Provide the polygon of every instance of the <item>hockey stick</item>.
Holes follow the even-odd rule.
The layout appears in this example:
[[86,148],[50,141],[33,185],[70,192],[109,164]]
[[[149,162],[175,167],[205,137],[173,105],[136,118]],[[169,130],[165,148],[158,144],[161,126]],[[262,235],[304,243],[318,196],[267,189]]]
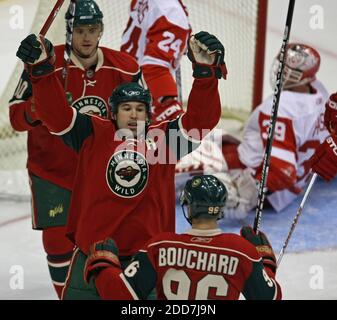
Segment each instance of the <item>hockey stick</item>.
[[64,0],[58,0],[54,7],[50,13],[43,26],[40,31],[39,35],[45,36],[54,20],[56,17],[62,6],[64,2]]
[[176,78],[176,82],[178,95],[178,102],[182,103],[181,104],[182,106],[183,102],[182,91],[182,87],[181,70],[181,66],[180,64],[175,73]]
[[62,71],[62,75],[64,80],[64,88],[67,96],[68,102],[71,98],[67,92],[68,82],[68,75],[69,67],[71,60],[70,55],[71,57],[72,46],[73,32],[73,28],[75,17],[75,13],[77,0],[71,0],[70,2],[69,9],[68,9],[71,16],[71,18],[67,20],[66,31],[66,41],[64,54],[64,58],[65,64]]
[[269,169],[273,140],[277,117],[279,103],[283,80],[282,77],[285,63],[286,49],[289,39],[293,15],[294,10],[295,0],[290,0],[287,15],[283,40],[281,48],[279,61],[279,65],[273,99],[273,103],[271,111],[271,115],[270,124],[268,130],[268,134],[266,144],[265,154],[264,154],[262,171],[258,194],[258,199],[254,223],[254,230],[257,234],[261,223],[262,212],[265,198],[266,188],[266,183]]
[[284,254],[286,248],[287,248],[289,241],[296,226],[300,215],[301,215],[304,206],[313,186],[315,181],[317,177],[317,173],[314,173],[305,192],[305,193],[298,209],[292,224],[287,237],[285,241],[277,259],[277,265],[278,267],[280,263]]

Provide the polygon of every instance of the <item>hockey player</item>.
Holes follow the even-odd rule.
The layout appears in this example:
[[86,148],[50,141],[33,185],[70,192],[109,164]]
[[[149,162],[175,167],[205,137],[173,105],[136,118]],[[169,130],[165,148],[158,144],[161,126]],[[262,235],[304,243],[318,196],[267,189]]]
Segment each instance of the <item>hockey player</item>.
[[[241,292],[246,299],[281,299],[281,288],[275,279],[276,267],[276,259],[270,244],[265,235],[261,231],[257,236],[250,227],[243,227],[240,235],[222,233],[217,224],[217,220],[222,218],[222,210],[227,198],[227,192],[223,183],[212,175],[201,175],[188,180],[181,195],[180,200],[186,220],[192,225],[191,229],[182,234],[164,233],[155,236],[138,253],[126,269],[121,271],[117,248],[112,238],[97,242],[92,245],[85,265],[85,278],[87,282],[94,277],[96,287],[102,299],[146,299],[150,291],[156,287],[158,299],[173,300],[198,300],[203,299],[238,300]],[[187,214],[183,209],[187,205]]]
[[[164,231],[174,231],[175,202],[174,197],[174,174],[176,161],[199,145],[200,141],[219,121],[221,109],[217,85],[220,78],[226,76],[226,67],[224,61],[224,48],[217,38],[205,32],[199,32],[189,40],[190,49],[188,55],[193,64],[193,75],[195,79],[189,99],[187,111],[178,119],[162,122],[154,126],[148,125],[150,117],[151,97],[148,91],[136,84],[127,84],[117,87],[109,100],[114,119],[107,120],[94,116],[79,114],[76,109],[67,105],[60,81],[54,72],[50,72],[53,67],[53,53],[46,48],[46,41],[38,38],[26,38],[21,44],[17,54],[27,65],[32,83],[37,114],[52,133],[59,136],[74,150],[80,155],[73,190],[67,229],[67,233],[77,246],[68,275],[67,284],[63,293],[63,298],[98,298],[93,284],[86,286],[83,280],[83,268],[90,244],[107,237],[114,237],[119,247],[122,260],[127,260],[134,254],[154,235]],[[35,68],[44,70],[37,75]],[[53,104],[47,105],[51,99]]]
[[315,154],[311,157],[310,161],[310,165],[313,171],[320,175],[324,180],[329,181],[335,177],[337,173],[337,92],[331,95],[325,106],[324,123],[328,130],[329,130],[330,134],[320,146],[316,150]]
[[[309,159],[320,144],[327,137],[328,133],[323,122],[324,104],[328,97],[325,87],[316,78],[320,63],[320,54],[313,48],[301,43],[292,43],[287,46],[287,51],[284,72],[284,85],[281,93],[276,124],[267,183],[267,201],[278,213],[294,200],[306,184],[310,169]],[[245,218],[250,210],[256,206],[258,189],[257,182],[261,177],[262,166],[265,146],[274,96],[270,96],[252,112],[245,125],[242,142],[234,143],[221,139],[211,152],[203,152],[202,145],[196,152],[201,154],[204,161],[201,165],[205,173],[214,174],[226,184],[229,194],[224,212],[225,218],[241,219]],[[278,65],[278,59],[275,59],[271,74],[274,84]],[[202,154],[206,153],[213,155],[212,159],[208,161],[207,157]]]
[[181,105],[177,101],[178,94],[175,74],[180,64],[181,59],[185,52],[187,47],[187,43],[191,30],[188,19],[187,11],[181,0],[132,0],[130,7],[130,17],[123,35],[121,50],[130,54],[137,60],[142,69],[142,74],[153,98],[153,116],[152,121],[161,121],[177,117],[182,111]]
[[[43,243],[52,280],[59,297],[63,287],[73,251],[73,243],[68,240],[65,235],[65,227],[73,184],[78,158],[76,152],[64,144],[59,137],[50,134],[36,113],[31,82],[29,78],[29,70],[24,70],[13,97],[10,102],[10,120],[15,131],[28,131],[28,157],[27,166],[31,185],[32,199],[32,221],[33,229],[42,231]],[[136,81],[140,78],[140,70],[135,60],[126,54],[98,46],[103,30],[103,14],[94,0],[78,0],[76,6],[71,57],[71,62],[68,72],[68,85],[67,90],[72,99],[69,104],[79,112],[95,114],[105,118],[110,116],[108,102],[112,89],[123,82]],[[63,82],[62,72],[63,66],[64,45],[57,46],[53,49],[51,44],[47,42],[49,49],[54,50],[56,59],[54,72],[56,77]],[[46,107],[50,108],[54,103],[53,99],[48,99]],[[41,71],[35,66],[34,71],[44,72],[45,64],[41,64]],[[47,88],[44,94],[48,95],[52,88]],[[69,12],[66,13],[66,22],[70,17]],[[35,39],[32,34],[29,39]]]

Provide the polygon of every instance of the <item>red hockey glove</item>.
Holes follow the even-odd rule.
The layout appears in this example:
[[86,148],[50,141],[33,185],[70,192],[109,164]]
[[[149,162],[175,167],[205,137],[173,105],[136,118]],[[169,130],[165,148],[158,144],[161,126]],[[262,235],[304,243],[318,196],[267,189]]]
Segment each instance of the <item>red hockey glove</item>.
[[[282,190],[287,189],[295,194],[299,194],[302,190],[294,185],[297,182],[296,169],[293,165],[284,161],[277,159],[272,158],[270,162],[269,170],[266,184],[268,191],[273,192]],[[261,181],[262,171],[262,165],[256,170],[256,174],[255,176],[257,180]]]
[[90,282],[91,277],[96,277],[99,273],[99,272],[108,267],[113,266],[120,268],[120,264],[118,256],[118,249],[113,239],[107,238],[105,240],[97,242],[90,246],[89,253],[85,264],[84,271],[84,279],[87,284]]
[[184,112],[181,105],[175,98],[171,97],[169,97],[162,102],[160,103],[158,102],[153,104],[153,115],[152,120],[153,118],[155,122],[160,122],[168,120],[173,120],[175,119]]
[[265,234],[262,232],[260,230],[257,236],[256,234],[252,227],[248,226],[243,226],[245,227],[242,227],[240,232],[242,237],[244,238],[255,246],[259,254],[262,258],[262,262],[263,262],[265,268],[268,268],[275,276],[277,267],[276,261],[276,258],[270,243],[267,238]]
[[226,66],[224,60],[225,51],[224,47],[220,41],[214,36],[204,31],[203,31],[191,36],[188,42],[188,50],[187,55],[190,60],[193,64],[193,77],[198,78],[206,78],[215,77],[219,79],[223,78],[226,79],[227,71]]
[[325,106],[324,123],[326,127],[332,135],[337,135],[337,91],[336,93],[332,94],[329,99],[326,103]]
[[29,34],[21,43],[16,54],[25,64],[25,68],[29,74],[35,77],[42,76],[48,74],[54,70],[55,57],[54,50],[52,43],[47,39],[42,36],[38,36],[34,34]]
[[337,173],[337,137],[329,136],[316,150],[313,156],[309,159],[309,163],[313,171],[320,175],[324,180],[329,181],[334,178]]

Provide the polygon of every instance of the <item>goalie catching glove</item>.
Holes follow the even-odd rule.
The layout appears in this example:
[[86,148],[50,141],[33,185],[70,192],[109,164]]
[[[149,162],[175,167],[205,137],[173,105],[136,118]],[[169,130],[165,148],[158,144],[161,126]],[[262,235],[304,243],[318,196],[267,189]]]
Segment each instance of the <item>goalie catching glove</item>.
[[275,276],[277,267],[276,258],[270,243],[265,234],[260,231],[257,235],[251,226],[243,226],[240,232],[241,236],[251,243],[255,246],[257,251],[261,257],[264,267],[267,269],[267,273],[269,273],[268,271],[271,271],[273,276]]
[[38,77],[49,74],[55,69],[54,65],[55,61],[55,57],[54,50],[52,43],[47,39],[42,36],[38,36],[34,34],[29,34],[21,43],[16,54],[16,56],[22,60],[25,64],[25,68],[30,75],[34,77]]
[[84,271],[84,279],[87,284],[89,283],[91,278],[96,276],[104,269],[111,266],[114,266],[121,269],[120,262],[118,256],[118,249],[113,239],[107,238],[105,240],[97,242],[90,246],[89,253],[85,264]]
[[190,60],[193,64],[193,77],[198,78],[206,78],[215,77],[219,79],[223,78],[226,79],[227,71],[226,66],[224,60],[225,50],[221,42],[214,36],[204,31],[203,31],[191,36],[188,42],[188,51],[187,55]]

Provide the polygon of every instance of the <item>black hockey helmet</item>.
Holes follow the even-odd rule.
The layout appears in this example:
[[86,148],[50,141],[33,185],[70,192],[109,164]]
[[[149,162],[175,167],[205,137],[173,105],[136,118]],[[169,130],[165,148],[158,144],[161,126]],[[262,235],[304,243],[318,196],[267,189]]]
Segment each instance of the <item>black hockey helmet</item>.
[[151,110],[152,98],[149,90],[145,89],[135,82],[125,83],[120,85],[114,89],[110,98],[109,99],[109,105],[111,109],[112,114],[117,114],[119,104],[123,102],[127,102],[132,101],[141,102],[145,104],[149,120],[151,117]]
[[[220,219],[223,217],[222,208],[224,207],[227,197],[227,190],[224,184],[214,176],[210,175],[202,175],[196,176],[186,182],[185,187],[180,196],[180,203],[183,209],[184,216],[190,224],[193,218],[213,218]],[[184,208],[185,205],[190,206],[190,209],[186,215]]]
[[103,26],[102,18],[103,20],[103,14],[100,9],[96,2],[92,0],[79,0],[76,2],[76,6],[75,13],[72,13],[72,4],[70,4],[67,11],[65,15],[65,19],[68,20],[72,18],[74,15],[74,26],[83,25],[89,25],[102,24]]

